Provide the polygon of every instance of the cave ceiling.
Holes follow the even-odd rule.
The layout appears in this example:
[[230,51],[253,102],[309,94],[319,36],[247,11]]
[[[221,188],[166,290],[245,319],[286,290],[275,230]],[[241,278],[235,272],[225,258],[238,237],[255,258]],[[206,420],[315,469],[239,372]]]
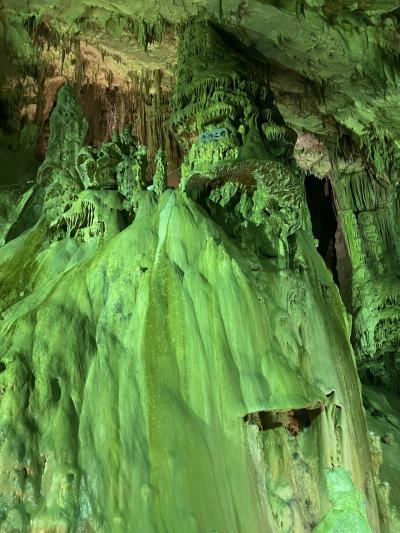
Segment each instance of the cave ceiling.
[[[102,2],[32,1],[17,1],[2,3],[2,41],[5,52],[2,61],[2,71],[8,82],[29,71],[27,63],[37,61],[39,44],[41,62],[53,63],[53,74],[68,76],[68,62],[65,58],[65,49],[79,39],[81,56],[85,59],[87,80],[95,78],[97,83],[124,85],[145,71],[161,71],[163,87],[169,89],[174,82],[174,70],[179,33],[187,22],[196,17],[210,19],[241,42],[249,56],[264,65],[264,77],[270,82],[279,108],[285,119],[298,133],[314,134],[318,139],[332,143],[343,137],[354,136],[360,139],[379,137],[398,144],[400,137],[400,123],[393,118],[399,114],[399,97],[400,3],[392,1],[329,2],[321,0],[207,0],[189,1],[159,0]],[[314,151],[318,151],[313,137]],[[308,139],[299,140],[307,145]]]

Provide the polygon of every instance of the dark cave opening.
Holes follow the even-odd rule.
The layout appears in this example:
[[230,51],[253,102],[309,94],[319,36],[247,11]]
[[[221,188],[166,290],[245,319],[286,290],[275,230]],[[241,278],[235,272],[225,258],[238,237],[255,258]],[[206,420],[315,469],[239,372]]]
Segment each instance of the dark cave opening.
[[52,398],[54,402],[58,402],[60,400],[61,396],[61,389],[58,378],[52,378],[50,382],[50,387]]
[[[10,134],[14,131],[13,130],[9,122],[11,117],[10,118],[9,106],[8,102],[2,99],[0,99],[0,120],[1,128],[4,133]],[[11,146],[7,147],[11,149]]]
[[311,426],[315,419],[321,414],[322,408],[319,407],[309,409],[305,408],[301,409],[296,409],[285,411],[259,411],[247,414],[242,418],[246,424],[257,425],[260,431],[266,431],[280,427],[285,427],[293,436],[297,436],[304,429]]
[[327,266],[332,273],[335,282],[339,287],[339,281],[337,269],[337,260],[335,244],[335,237],[337,226],[337,221],[334,209],[332,186],[329,180],[320,179],[311,174],[306,176],[305,182],[306,198],[311,218],[313,235],[319,242],[317,249],[324,260]]

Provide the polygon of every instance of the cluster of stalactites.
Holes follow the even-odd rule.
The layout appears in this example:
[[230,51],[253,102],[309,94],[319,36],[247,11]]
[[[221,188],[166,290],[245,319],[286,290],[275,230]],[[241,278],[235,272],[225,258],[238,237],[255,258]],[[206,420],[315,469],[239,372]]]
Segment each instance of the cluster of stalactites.
[[[138,144],[132,133],[131,125],[127,125],[121,135],[114,130],[111,142],[104,143],[97,149],[93,147],[85,147],[80,150],[77,162],[77,168],[83,184],[86,189],[118,189],[129,204],[133,204],[135,194],[149,187],[146,176],[148,162],[146,146]],[[159,195],[167,188],[167,165],[165,155],[159,148],[155,157],[155,172],[152,189]]]
[[397,229],[400,204],[398,183],[394,180],[395,172],[388,174],[377,172],[376,164],[372,172],[365,169],[350,172],[344,171],[335,176],[334,185],[339,218],[345,236],[352,267],[352,291],[353,333],[355,350],[361,372],[388,386],[397,387],[398,379],[400,336],[399,332],[400,318],[400,291],[397,273],[400,262],[400,241]]
[[[69,237],[84,241],[94,238],[100,240],[109,238],[123,229],[126,219],[134,216],[140,198],[146,189],[155,190],[152,194],[159,195],[167,188],[167,166],[165,156],[161,150],[156,153],[155,164],[156,170],[152,187],[146,179],[148,160],[146,146],[138,144],[137,140],[132,134],[132,127],[128,124],[122,133],[114,130],[111,140],[102,144],[99,148],[83,145],[87,124],[72,89],[68,86],[63,86],[59,92],[56,107],[52,114],[49,146],[45,161],[39,170],[38,179],[38,194],[43,200],[43,211],[49,221],[50,240],[57,240]],[[121,215],[124,210],[129,216]]]
[[102,144],[99,148],[91,147],[83,147],[79,152],[77,160],[77,168],[83,184],[86,189],[119,189],[126,196],[128,193],[127,187],[128,187],[127,179],[132,182],[132,188],[144,189],[146,185],[147,151],[145,146],[138,145],[136,140],[132,134],[131,126],[127,125],[121,135],[115,130],[113,133],[111,141]]
[[248,225],[255,226],[260,248],[267,250],[266,256],[283,258],[285,265],[289,256],[287,238],[303,225],[302,207],[304,199],[302,179],[292,164],[296,134],[288,128],[273,101],[272,92],[249,61],[243,47],[221,29],[207,22],[196,22],[186,28],[180,40],[176,76],[176,83],[172,104],[174,111],[171,118],[171,124],[186,154],[181,169],[180,188],[196,198],[208,198],[208,206],[217,216],[223,216],[217,209],[222,208],[229,220],[229,228],[236,227],[235,234],[246,238]]
[[133,216],[136,210],[138,202],[146,189],[151,190],[158,196],[167,188],[167,176],[165,155],[160,149],[157,153],[155,162],[156,170],[152,186],[146,181],[147,151],[145,146],[137,144],[131,133],[131,127],[127,126],[122,134],[114,132],[112,140],[97,148],[91,147],[82,147],[78,154],[76,166],[78,179],[59,195],[59,189],[55,187],[53,195],[61,209],[51,209],[51,220],[50,227],[52,241],[70,237],[84,242],[94,238],[100,240],[107,239],[124,229],[124,217],[120,215],[124,211]]
[[[273,96],[269,88],[254,69],[236,44],[232,45],[222,32],[208,22],[197,22],[187,27],[180,41],[179,48],[179,58],[176,74],[176,84],[172,101],[173,113],[171,117],[171,124],[183,148],[187,150],[198,141],[201,134],[220,126],[226,129],[232,145],[238,146],[237,158],[242,159],[248,158],[251,152],[255,158],[262,159],[269,148],[281,153],[283,145],[289,144],[293,149],[295,138],[292,131],[287,128],[279,112],[273,102]],[[252,149],[240,149],[246,143],[252,145]],[[193,155],[198,159],[199,153]]]

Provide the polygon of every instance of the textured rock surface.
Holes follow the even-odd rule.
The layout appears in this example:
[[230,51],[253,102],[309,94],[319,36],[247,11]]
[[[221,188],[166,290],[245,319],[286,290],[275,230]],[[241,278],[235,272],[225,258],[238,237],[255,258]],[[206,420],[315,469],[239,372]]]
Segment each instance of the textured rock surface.
[[[378,524],[372,483],[366,474],[369,457],[368,441],[346,323],[337,290],[306,234],[298,234],[299,252],[305,257],[302,272],[278,272],[262,262],[254,272],[252,264],[206,215],[180,193],[169,191],[156,203],[151,193],[145,193],[134,223],[99,248],[92,242],[83,243],[67,238],[44,247],[42,224],[3,247],[2,256],[2,425],[4,438],[1,454],[3,527],[23,527],[30,519],[33,530],[93,527],[95,531],[125,531],[133,525],[143,531],[261,530],[265,529],[307,528],[317,521],[327,506],[319,473],[323,466],[342,465],[349,469],[357,486],[367,494],[371,524]],[[322,405],[316,419],[294,435],[284,427],[264,431],[271,434],[267,457],[253,456],[262,432],[242,420],[248,412],[313,408]],[[292,470],[290,448],[297,450],[298,470],[314,465],[309,484],[300,477],[288,481],[279,468]],[[269,461],[277,471],[270,488],[260,487]],[[297,503],[291,501],[299,497],[299,482],[306,491]],[[305,523],[303,517],[305,505],[301,498],[309,501]],[[13,270],[16,264],[22,265],[16,279]]]
[[332,509],[328,512],[321,522],[314,530],[316,533],[331,532],[349,532],[365,533],[371,531],[365,513],[365,506],[362,496],[354,487],[346,471],[339,468],[326,470],[326,476],[329,499],[332,505]]
[[[38,138],[46,138],[44,121],[57,94],[47,152],[33,185],[0,188],[0,531],[93,531],[194,532],[257,531],[399,531],[399,502],[397,364],[397,283],[398,153],[396,124],[387,118],[387,106],[395,110],[397,65],[393,59],[398,13],[390,4],[330,7],[326,2],[233,2],[217,3],[147,4],[114,4],[112,10],[93,6],[82,14],[82,5],[66,5],[63,13],[43,2],[33,18],[14,5],[3,10],[0,38],[15,61],[1,71],[4,96],[17,79],[25,80],[10,103],[5,143],[15,136],[22,155],[22,138],[30,141],[28,153]],[[76,97],[94,85],[100,108],[106,102],[104,81],[97,81],[72,30],[80,27],[81,37],[98,34],[100,46],[111,34],[109,53],[120,43],[121,58],[128,48],[127,34],[134,35],[154,63],[165,64],[167,56],[153,52],[165,33],[166,20],[180,35],[173,102],[164,99],[162,79],[140,92],[159,104],[140,101],[139,141],[125,125],[132,112],[125,109],[126,96],[105,112],[107,133],[118,126],[111,139],[98,137],[96,146],[84,146],[98,115],[84,114]],[[343,256],[348,260],[349,297],[347,314],[327,258],[318,254],[305,194],[305,172],[330,181],[337,214]],[[179,190],[166,188],[174,152],[164,118],[173,108],[172,123],[185,154]],[[365,387],[368,429],[350,336],[364,379],[391,386],[385,397],[378,387]],[[36,127],[29,123],[22,130],[19,112],[37,88]],[[123,86],[126,56],[120,69],[109,70],[108,88]],[[142,144],[148,116],[151,150]],[[45,98],[47,79],[52,80],[52,97]],[[202,19],[186,26],[189,17],[201,13]],[[23,70],[36,63],[37,73]]]
[[394,389],[398,389],[399,363],[398,349],[400,344],[399,329],[400,311],[399,306],[400,292],[399,279],[397,274],[399,261],[399,244],[397,228],[399,215],[398,206],[399,191],[398,184],[398,157],[396,153],[388,174],[383,167],[380,171],[367,174],[366,170],[351,172],[338,172],[334,181],[339,216],[347,244],[352,265],[352,303],[354,318],[354,332],[356,349],[360,365],[364,372]]

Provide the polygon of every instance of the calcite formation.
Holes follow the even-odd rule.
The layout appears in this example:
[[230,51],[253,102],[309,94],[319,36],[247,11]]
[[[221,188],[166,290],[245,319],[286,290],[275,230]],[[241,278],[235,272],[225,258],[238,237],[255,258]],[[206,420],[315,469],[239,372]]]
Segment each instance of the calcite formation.
[[174,99],[175,111],[170,119],[188,152],[181,169],[181,186],[186,192],[199,195],[203,189],[208,190],[210,203],[225,207],[229,204],[228,217],[235,213],[229,222],[236,225],[238,233],[245,227],[244,240],[250,235],[248,229],[250,224],[259,236],[258,243],[264,255],[276,256],[288,260],[288,238],[307,221],[307,217],[301,216],[304,200],[303,174],[294,165],[293,150],[296,134],[285,125],[283,118],[274,104],[272,92],[257,76],[257,71],[240,51],[234,51],[226,40],[207,21],[189,26],[181,40],[179,49],[181,60],[177,70],[177,82]]
[[[393,426],[383,441],[368,431],[351,337],[352,321],[343,304],[337,285],[317,249],[305,196],[304,175],[294,156],[296,136],[277,108],[270,85],[239,42],[214,23],[204,19],[182,27],[171,125],[185,153],[179,188],[169,188],[166,155],[160,148],[150,166],[155,169],[152,182],[148,181],[148,152],[127,127],[98,147],[84,145],[88,125],[71,86],[61,87],[53,113],[47,153],[34,183],[5,214],[8,220],[0,226],[0,531],[63,532],[263,532],[398,532],[396,478],[392,475],[395,498],[379,474],[387,444],[393,453],[400,424],[381,400],[365,402],[374,431]],[[361,362],[366,354],[378,362],[396,349],[397,292],[390,292],[386,273],[396,271],[396,178],[383,172],[365,185],[358,176],[335,174],[333,182],[340,219],[352,262],[354,299],[365,307],[355,308],[355,346]]]
[[[372,167],[365,163],[360,168],[338,170],[333,181],[339,218],[342,226],[352,267],[352,310],[354,317],[354,342],[360,367],[367,376],[398,390],[399,367],[398,348],[400,344],[399,328],[400,320],[400,289],[398,273],[399,253],[399,241],[397,229],[399,210],[399,186],[398,163],[400,155],[397,149],[387,155],[376,140],[375,147],[375,157],[380,159]],[[380,154],[386,155],[384,160]]]

